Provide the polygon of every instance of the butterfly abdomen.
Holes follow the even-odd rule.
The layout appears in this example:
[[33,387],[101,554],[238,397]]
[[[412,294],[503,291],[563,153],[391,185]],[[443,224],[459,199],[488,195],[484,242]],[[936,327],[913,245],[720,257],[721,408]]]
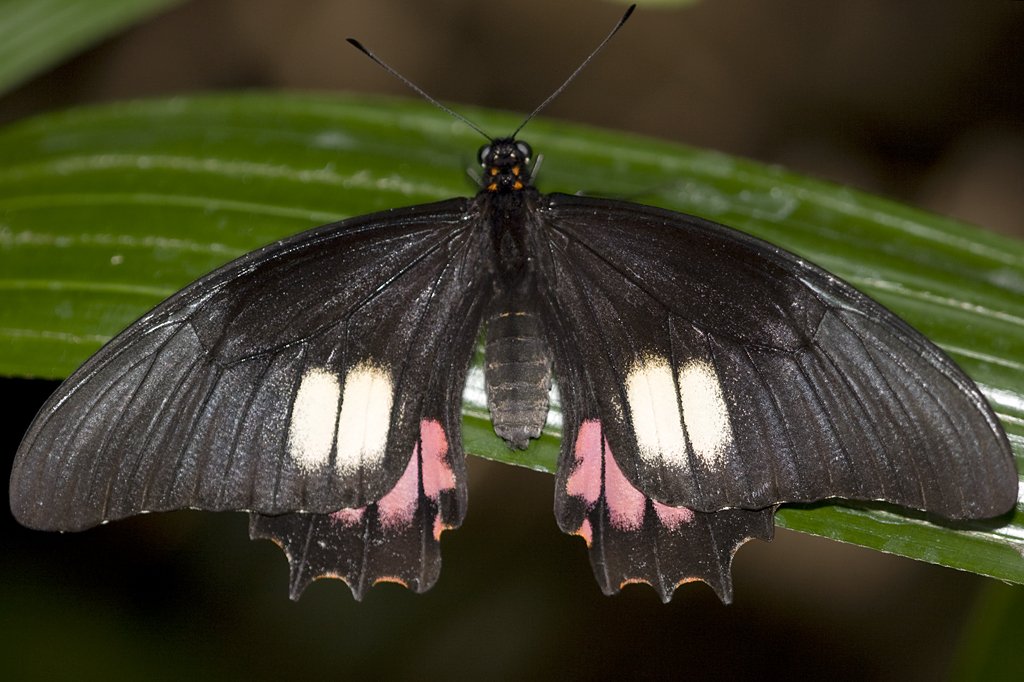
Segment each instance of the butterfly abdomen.
[[551,360],[549,351],[543,337],[539,318],[528,310],[517,310],[513,308],[501,309],[487,321],[485,356],[485,376],[488,405],[495,432],[513,447],[524,449],[530,440],[539,436],[544,425],[548,410],[548,394],[551,384]]

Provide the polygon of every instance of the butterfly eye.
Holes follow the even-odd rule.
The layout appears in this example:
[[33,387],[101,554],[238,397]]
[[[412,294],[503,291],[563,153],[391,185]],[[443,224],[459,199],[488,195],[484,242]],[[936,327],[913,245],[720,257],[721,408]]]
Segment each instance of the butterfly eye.
[[525,142],[517,141],[516,144],[516,148],[519,156],[524,162],[528,163],[532,157],[532,150],[529,144]]
[[492,146],[489,144],[481,147],[478,152],[478,161],[481,166],[486,166],[489,164],[489,160],[492,155]]

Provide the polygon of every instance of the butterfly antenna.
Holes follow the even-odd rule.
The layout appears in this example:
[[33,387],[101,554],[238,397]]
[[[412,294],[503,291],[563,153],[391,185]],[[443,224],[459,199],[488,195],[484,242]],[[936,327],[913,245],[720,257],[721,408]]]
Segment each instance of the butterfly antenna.
[[494,142],[492,138],[478,126],[464,116],[458,113],[434,98],[413,82],[393,68],[355,39],[350,37],[346,41],[353,46],[390,74],[399,80],[423,98],[451,116],[465,124],[486,138],[490,142]]
[[511,137],[515,138],[523,127],[552,101],[562,93],[577,76],[597,55],[626,22],[636,8],[636,4],[632,4],[613,28],[589,55],[568,77],[562,84],[526,117],[513,133]]

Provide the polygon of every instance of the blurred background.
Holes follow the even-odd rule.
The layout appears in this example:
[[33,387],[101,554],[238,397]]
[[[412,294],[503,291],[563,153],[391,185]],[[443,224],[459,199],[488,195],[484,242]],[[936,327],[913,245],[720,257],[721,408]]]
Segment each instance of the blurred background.
[[[583,543],[560,534],[551,515],[553,477],[471,459],[471,507],[465,527],[443,537],[444,567],[438,586],[420,597],[393,586],[378,587],[359,605],[339,581],[319,581],[297,604],[288,601],[286,559],[270,542],[249,543],[245,515],[181,513],[133,519],[79,535],[59,536],[25,531],[4,514],[0,578],[0,655],[16,676],[261,679],[333,677],[646,678],[764,678],[813,674],[839,679],[943,679],[958,659],[978,598],[996,602],[1012,590],[982,578],[785,531],[771,544],[750,543],[736,556],[734,604],[725,608],[705,585],[687,585],[664,607],[651,589],[634,586],[613,598],[602,597],[590,572]],[[630,23],[544,115],[636,132],[786,166],[795,171],[853,186],[1009,234],[1024,235],[1024,2],[923,0],[823,3],[812,0],[708,0],[677,9],[642,3]],[[528,112],[549,94],[610,29],[625,5],[591,0],[521,0],[513,5],[455,0],[192,0],[105,40],[0,98],[0,124],[80,104],[210,90],[269,88],[408,94],[403,86],[343,42],[356,36],[426,90],[442,100]],[[0,449],[9,464],[23,431],[55,383],[5,380],[0,386],[19,403],[6,411]]]

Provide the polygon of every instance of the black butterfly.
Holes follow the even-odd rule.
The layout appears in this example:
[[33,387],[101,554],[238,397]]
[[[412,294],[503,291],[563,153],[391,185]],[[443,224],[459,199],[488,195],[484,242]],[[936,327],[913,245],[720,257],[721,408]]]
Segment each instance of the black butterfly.
[[10,485],[11,509],[23,525],[45,530],[78,530],[143,512],[188,508],[251,511],[251,536],[275,539],[289,555],[293,598],[318,576],[342,577],[358,599],[376,581],[398,581],[419,592],[433,585],[440,569],[439,534],[462,523],[467,499],[459,411],[468,364],[482,326],[486,329],[485,374],[494,430],[513,447],[523,448],[544,426],[553,372],[561,392],[564,424],[554,509],[561,529],[585,538],[597,579],[607,594],[632,581],[652,584],[666,601],[680,583],[702,579],[729,600],[731,555],[748,538],[770,539],[778,503],[836,498],[886,501],[954,519],[987,518],[1009,511],[1016,499],[1017,477],[1007,437],[977,387],[941,351],[888,311],[834,276],[772,245],[700,218],[626,202],[538,192],[530,183],[532,149],[512,135],[481,148],[482,186],[478,195],[357,217],[311,230],[250,253],[183,289],[118,335],[71,376],[43,407],[18,450]]

